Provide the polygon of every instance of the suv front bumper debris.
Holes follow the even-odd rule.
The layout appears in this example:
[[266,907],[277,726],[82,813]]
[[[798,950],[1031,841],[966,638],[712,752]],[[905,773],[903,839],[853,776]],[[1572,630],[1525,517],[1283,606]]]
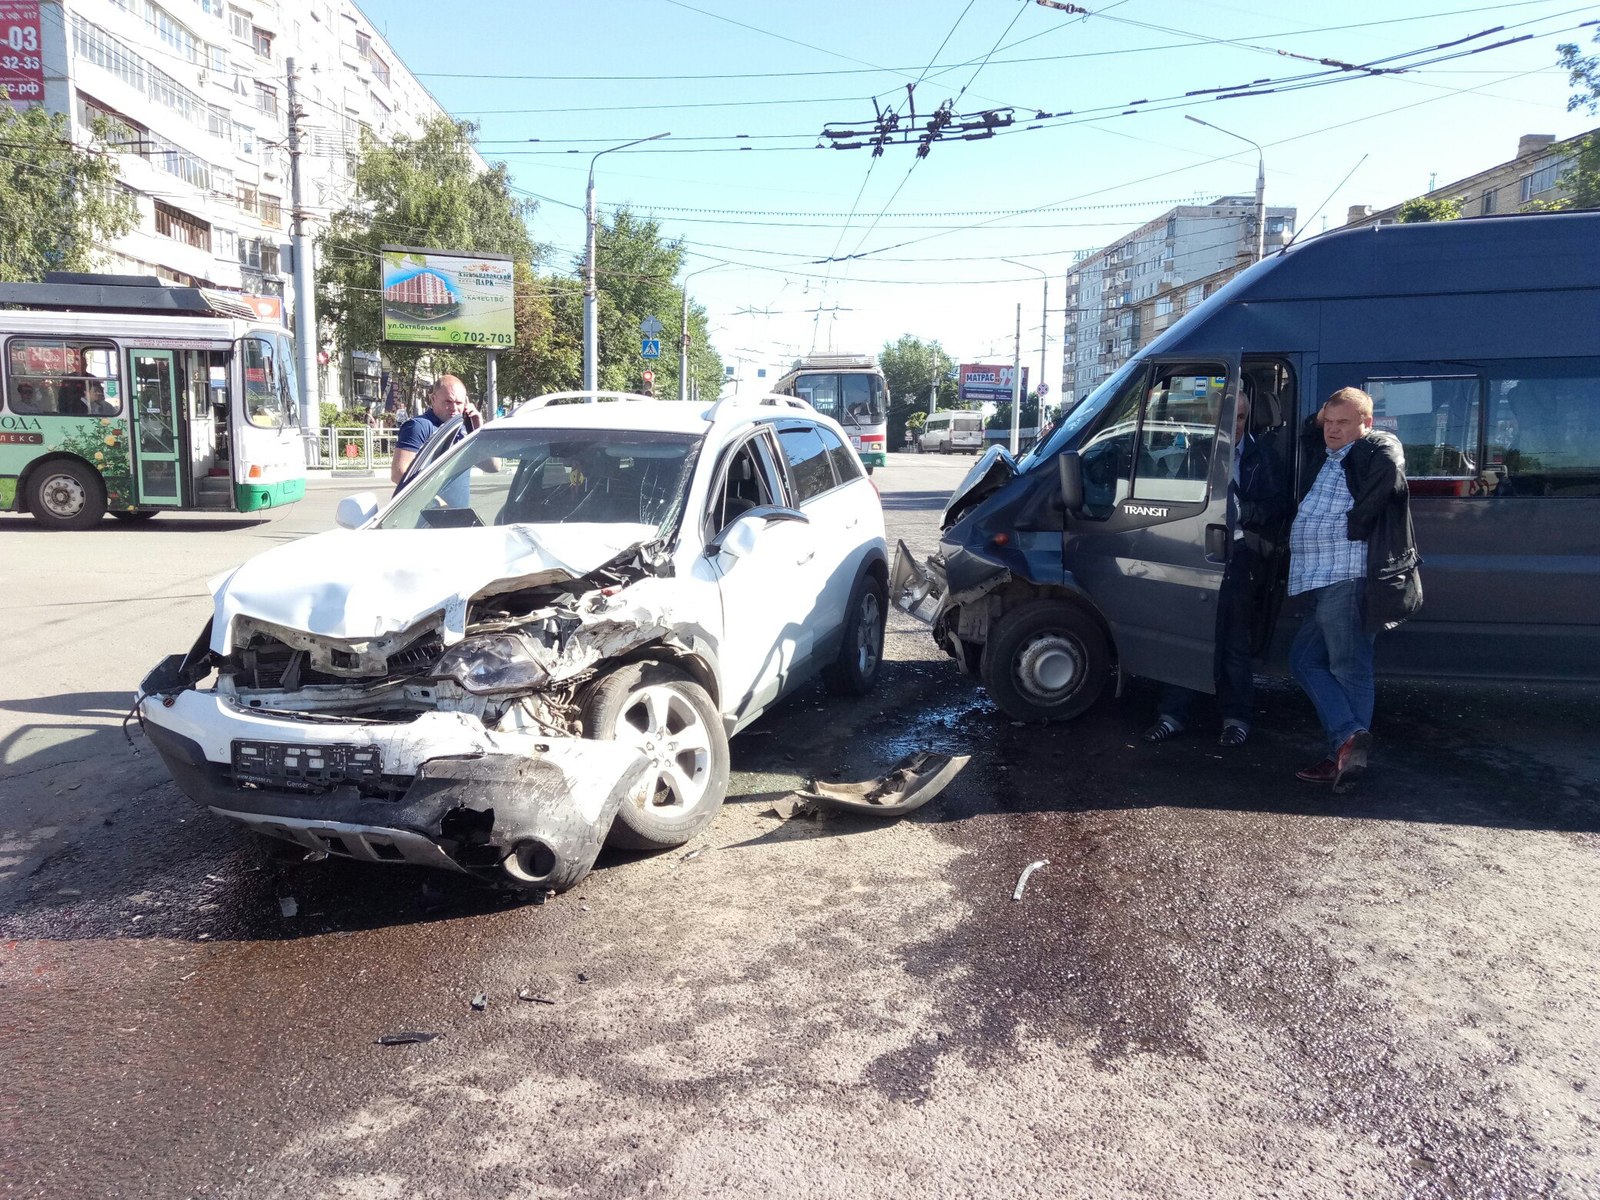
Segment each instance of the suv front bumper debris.
[[591,869],[618,808],[645,786],[649,762],[626,743],[494,734],[463,713],[426,713],[409,722],[311,721],[245,710],[214,692],[189,690],[167,695],[141,694],[137,704],[143,727],[182,791],[196,802],[261,834],[295,843],[309,852],[374,862],[407,863],[462,871],[514,887],[567,889]]

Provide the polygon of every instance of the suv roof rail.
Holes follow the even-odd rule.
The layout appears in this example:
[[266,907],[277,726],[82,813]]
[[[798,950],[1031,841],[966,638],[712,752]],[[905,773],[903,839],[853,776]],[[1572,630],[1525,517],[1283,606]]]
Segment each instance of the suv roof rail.
[[725,409],[742,409],[766,407],[792,408],[806,414],[819,415],[811,404],[799,397],[774,393],[742,396],[736,395],[717,400],[704,414],[704,419],[709,423],[714,423]]
[[603,390],[573,390],[546,394],[531,399],[518,406],[519,409],[528,407],[537,408],[565,404],[582,403],[652,401],[656,398],[634,393]]

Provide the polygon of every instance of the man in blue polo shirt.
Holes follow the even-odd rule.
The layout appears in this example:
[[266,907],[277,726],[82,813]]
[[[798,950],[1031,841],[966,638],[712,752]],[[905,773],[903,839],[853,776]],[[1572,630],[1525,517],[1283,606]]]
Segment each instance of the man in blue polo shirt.
[[397,485],[416,456],[442,425],[456,415],[464,415],[467,432],[475,431],[481,420],[478,410],[469,402],[464,384],[457,376],[446,374],[438,379],[430,393],[430,406],[423,413],[404,422],[399,429],[391,467],[391,481]]

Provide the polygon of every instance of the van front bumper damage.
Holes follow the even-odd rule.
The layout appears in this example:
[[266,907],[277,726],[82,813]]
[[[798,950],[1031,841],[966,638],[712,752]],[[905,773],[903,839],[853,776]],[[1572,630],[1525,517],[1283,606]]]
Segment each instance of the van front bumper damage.
[[492,732],[466,713],[430,712],[405,722],[326,720],[251,710],[215,692],[192,689],[161,693],[147,680],[136,702],[142,726],[182,791],[194,801],[261,834],[293,843],[315,856],[329,855],[371,862],[407,863],[466,872],[492,882],[523,888],[567,889],[591,869],[619,806],[646,783],[649,762],[632,747],[617,742]]

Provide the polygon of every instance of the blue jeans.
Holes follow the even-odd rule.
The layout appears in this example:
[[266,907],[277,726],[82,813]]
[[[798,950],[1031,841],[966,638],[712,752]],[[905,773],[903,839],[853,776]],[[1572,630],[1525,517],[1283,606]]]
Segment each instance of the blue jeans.
[[1291,673],[1313,703],[1328,740],[1331,758],[1348,738],[1359,730],[1370,730],[1375,696],[1374,669],[1374,637],[1363,632],[1365,579],[1354,579],[1315,589],[1302,597],[1310,605],[1289,653]]
[[[1233,549],[1219,592],[1214,673],[1219,703],[1224,723],[1250,727],[1253,713],[1253,668],[1251,645],[1259,560],[1239,542]],[[1180,726],[1187,726],[1194,699],[1199,693],[1177,685],[1170,685],[1164,689],[1157,716],[1168,718]]]

